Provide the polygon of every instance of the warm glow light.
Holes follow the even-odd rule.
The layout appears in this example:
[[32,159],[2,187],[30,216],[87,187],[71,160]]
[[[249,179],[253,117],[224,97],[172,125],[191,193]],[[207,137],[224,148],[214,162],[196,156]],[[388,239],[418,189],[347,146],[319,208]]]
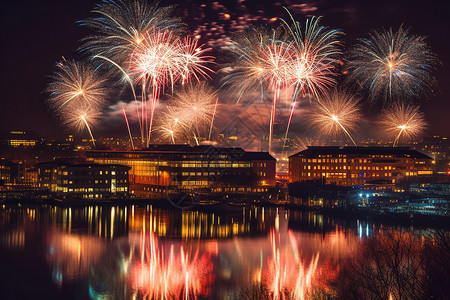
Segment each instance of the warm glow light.
[[213,266],[209,255],[203,255],[199,257],[198,251],[194,255],[190,255],[181,247],[178,252],[171,244],[170,252],[166,253],[164,247],[158,245],[157,238],[151,230],[149,236],[141,232],[140,247],[140,255],[136,256],[132,268],[131,273],[132,287],[141,293],[146,295],[150,299],[197,299],[198,295],[205,296],[209,295],[209,288],[214,279],[212,272]]

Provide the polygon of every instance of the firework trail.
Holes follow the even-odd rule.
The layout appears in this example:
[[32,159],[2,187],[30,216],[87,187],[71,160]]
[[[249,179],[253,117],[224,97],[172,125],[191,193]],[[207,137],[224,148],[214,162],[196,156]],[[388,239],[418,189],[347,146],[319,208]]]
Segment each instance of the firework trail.
[[97,110],[91,107],[81,105],[78,107],[74,107],[69,110],[65,110],[60,114],[63,124],[76,130],[81,131],[86,128],[91,138],[94,148],[96,147],[95,141],[94,137],[92,133],[91,127],[96,125],[101,117],[101,113]]
[[209,132],[208,137],[208,141],[211,141],[211,135],[213,127],[214,121],[216,115],[218,103],[219,101],[219,97],[217,96],[216,102],[214,106],[213,114],[211,120]]
[[51,78],[51,82],[47,86],[46,91],[49,95],[48,103],[57,113],[61,113],[62,111],[75,109],[81,106],[96,109],[103,107],[106,103],[105,97],[106,95],[105,80],[99,77],[95,71],[90,66],[83,63],[64,59],[62,62],[57,63],[57,69]]
[[356,143],[349,132],[355,130],[361,118],[361,114],[359,104],[359,100],[355,99],[353,96],[341,91],[334,90],[319,101],[315,101],[312,106],[312,109],[309,115],[311,126],[317,128],[322,134],[326,136],[339,134],[340,132],[344,132],[351,140],[356,147]]
[[427,126],[424,115],[421,111],[419,107],[409,104],[400,103],[396,103],[389,108],[385,110],[384,114],[381,121],[380,120],[380,125],[385,129],[387,133],[393,136],[396,136],[393,143],[394,148],[398,143],[402,136],[407,139],[410,139],[417,136],[421,134],[422,132]]
[[360,39],[359,41],[350,52],[348,67],[351,81],[358,82],[369,94],[371,101],[382,100],[388,102],[400,100],[404,98],[417,97],[430,89],[434,82],[432,73],[436,66],[437,62],[436,57],[425,42],[425,37],[410,35],[408,31],[400,27],[395,33],[391,28],[387,30],[373,31],[367,39]]
[[124,117],[127,127],[130,139],[130,142],[133,150],[135,149],[134,146],[133,140],[132,137],[130,128],[128,118],[124,108],[122,108],[123,113]]

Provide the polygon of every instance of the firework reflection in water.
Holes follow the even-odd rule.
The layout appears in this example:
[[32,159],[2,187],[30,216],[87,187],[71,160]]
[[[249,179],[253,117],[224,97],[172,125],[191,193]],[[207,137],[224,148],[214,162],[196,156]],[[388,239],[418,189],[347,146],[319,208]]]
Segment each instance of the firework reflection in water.
[[131,269],[131,281],[133,289],[141,294],[147,299],[197,299],[198,296],[207,296],[209,293],[209,288],[214,280],[214,276],[212,272],[213,267],[210,256],[207,253],[200,256],[197,249],[194,255],[190,255],[182,246],[178,250],[171,244],[169,252],[165,251],[164,247],[158,244],[157,238],[153,232],[146,234],[142,230],[140,238],[139,256],[135,256]]
[[313,256],[308,264],[306,260],[302,261],[300,255],[297,242],[293,233],[289,230],[289,238],[292,248],[292,254],[294,258],[281,254],[277,244],[277,234],[272,230],[270,235],[272,248],[272,257],[268,259],[267,282],[269,289],[273,296],[273,299],[284,299],[286,294],[290,294],[290,298],[295,299],[303,299],[311,293],[313,288],[313,282],[318,266],[319,254]]

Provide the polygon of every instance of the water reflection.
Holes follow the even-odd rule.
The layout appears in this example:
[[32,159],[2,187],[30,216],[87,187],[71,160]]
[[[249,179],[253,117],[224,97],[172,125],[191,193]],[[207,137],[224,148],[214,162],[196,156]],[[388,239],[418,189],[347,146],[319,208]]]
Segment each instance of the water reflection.
[[196,299],[199,295],[204,296],[208,296],[211,285],[214,279],[214,275],[212,274],[213,266],[211,260],[211,255],[208,253],[199,254],[199,248],[195,249],[192,255],[186,250],[183,245],[179,246],[172,243],[167,248],[158,244],[158,240],[152,231],[148,236],[142,231],[139,243],[139,250],[135,256],[130,258],[131,268],[131,280],[134,291],[134,297],[138,293],[145,298],[156,299]]
[[31,252],[36,247],[45,249],[41,259],[50,267],[50,276],[43,271],[41,276],[49,276],[49,289],[77,291],[79,298],[158,299],[238,299],[243,289],[250,288],[254,283],[266,285],[271,299],[303,299],[318,294],[332,294],[330,282],[336,279],[342,261],[355,255],[361,247],[363,241],[370,235],[381,232],[382,226],[357,221],[349,223],[309,212],[296,212],[275,208],[245,207],[219,213],[191,211],[180,211],[157,208],[149,206],[103,206],[73,207],[43,206],[24,208],[5,208],[0,211],[0,249],[20,249]]

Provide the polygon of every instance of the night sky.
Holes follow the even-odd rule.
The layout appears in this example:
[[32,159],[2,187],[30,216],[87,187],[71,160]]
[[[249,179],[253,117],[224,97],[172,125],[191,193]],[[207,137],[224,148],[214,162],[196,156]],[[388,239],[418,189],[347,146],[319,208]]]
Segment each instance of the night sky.
[[[216,2],[189,0],[179,2],[178,13],[189,26],[191,33],[201,33],[204,38],[210,32],[210,45],[219,47],[223,37],[248,25],[266,23],[266,19],[286,16],[281,7],[286,5],[293,13],[297,20],[304,21],[307,16],[320,15],[324,17],[321,24],[343,29],[346,34],[345,41],[347,46],[352,44],[355,38],[365,37],[370,29],[386,28],[391,27],[397,28],[402,24],[411,28],[410,33],[426,36],[428,44],[438,57],[441,63],[436,74],[438,84],[428,99],[419,100],[430,126],[426,132],[450,137],[450,128],[448,120],[450,111],[450,75],[446,71],[450,62],[450,19],[447,15],[450,11],[450,1],[346,1],[262,1],[222,1]],[[81,44],[80,39],[89,34],[89,30],[78,26],[75,22],[88,17],[96,1],[79,0],[75,1],[61,0],[19,1],[3,1],[1,8],[0,26],[2,41],[1,53],[2,61],[2,91],[0,115],[0,131],[7,131],[15,129],[36,131],[40,135],[48,137],[63,137],[66,133],[45,103],[46,96],[43,92],[54,69],[54,65],[62,56],[73,57],[76,50]],[[378,107],[370,107],[365,112],[370,115],[378,111]],[[224,21],[222,17],[224,13],[230,14],[230,20]],[[163,5],[177,2],[161,0]]]

